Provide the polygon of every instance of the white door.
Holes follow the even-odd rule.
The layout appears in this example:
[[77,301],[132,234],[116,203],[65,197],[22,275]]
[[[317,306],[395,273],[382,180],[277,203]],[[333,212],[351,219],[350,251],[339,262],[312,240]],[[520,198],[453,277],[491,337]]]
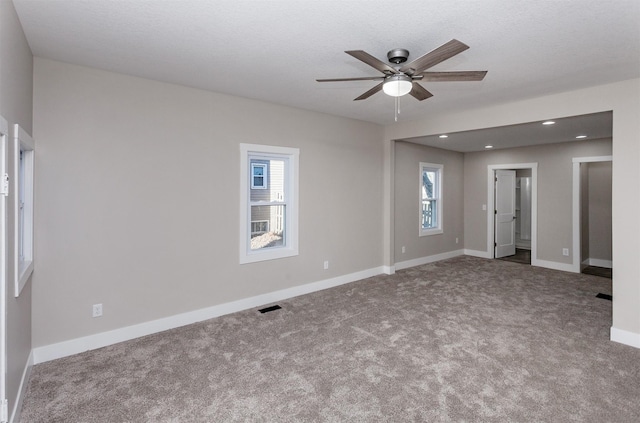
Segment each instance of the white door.
[[8,122],[0,115],[0,334],[0,422],[8,421],[8,412],[6,398],[6,374],[7,370],[6,341],[6,327],[7,273],[6,268],[7,242],[6,219],[6,208],[8,189],[8,181],[5,176],[7,173],[7,148],[9,136],[8,131]]
[[495,258],[499,258],[515,254],[515,220],[516,216],[515,203],[516,171],[512,170],[495,170]]

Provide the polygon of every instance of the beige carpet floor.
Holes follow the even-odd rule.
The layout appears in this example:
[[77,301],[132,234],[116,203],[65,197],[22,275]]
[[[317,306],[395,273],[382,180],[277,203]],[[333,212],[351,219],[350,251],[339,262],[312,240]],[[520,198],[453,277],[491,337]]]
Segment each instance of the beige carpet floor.
[[562,272],[502,261],[463,256],[364,280],[280,302],[281,309],[265,314],[249,310],[46,363],[34,366],[22,411],[22,422],[523,422],[640,422],[640,350],[609,341],[612,302],[595,297],[599,292],[611,294],[611,281],[600,277]]

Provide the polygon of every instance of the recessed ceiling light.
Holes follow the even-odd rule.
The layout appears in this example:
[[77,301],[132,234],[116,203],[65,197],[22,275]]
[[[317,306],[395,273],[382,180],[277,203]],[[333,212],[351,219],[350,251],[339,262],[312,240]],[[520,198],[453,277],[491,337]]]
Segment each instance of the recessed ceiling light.
[[555,124],[555,121],[554,121],[548,120],[550,121],[546,121],[541,124],[545,125],[551,125]]
[[444,134],[443,134],[438,137],[443,139],[445,138],[448,138],[448,135]]
[[485,145],[485,147],[483,148],[488,149],[492,149],[493,147],[493,145]]
[[579,135],[575,137],[577,138],[575,139],[583,139],[588,137],[585,135]]

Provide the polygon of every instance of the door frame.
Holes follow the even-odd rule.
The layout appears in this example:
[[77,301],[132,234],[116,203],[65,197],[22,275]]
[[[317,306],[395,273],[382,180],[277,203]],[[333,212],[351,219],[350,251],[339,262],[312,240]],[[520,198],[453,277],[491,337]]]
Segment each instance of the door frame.
[[532,163],[503,164],[489,165],[487,167],[487,226],[487,246],[488,258],[495,258],[494,238],[495,234],[494,222],[495,206],[495,170],[508,170],[531,169],[532,186],[531,211],[531,265],[538,265],[537,254],[537,197],[538,175],[538,162]]
[[573,234],[573,253],[572,272],[581,273],[581,222],[580,215],[581,207],[580,205],[581,201],[580,192],[581,188],[580,177],[580,165],[584,163],[603,162],[613,162],[613,156],[593,156],[591,157],[582,157],[572,158],[573,166],[572,197],[572,215],[573,226],[572,230]]
[[[7,250],[8,246],[7,239],[7,209],[8,179],[6,188],[0,188],[0,294],[0,339],[0,421],[8,420],[8,408],[6,386],[7,364],[7,324],[6,317],[8,296],[7,295]],[[8,122],[0,115],[0,184],[4,184],[7,172],[8,158],[9,128]]]

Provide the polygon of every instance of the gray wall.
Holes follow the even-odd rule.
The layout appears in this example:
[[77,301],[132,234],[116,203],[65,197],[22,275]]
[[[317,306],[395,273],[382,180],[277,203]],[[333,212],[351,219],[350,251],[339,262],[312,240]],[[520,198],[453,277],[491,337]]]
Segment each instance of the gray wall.
[[[32,102],[33,84],[32,79],[33,57],[25,38],[12,2],[7,0],[0,0],[0,113],[8,122],[11,127],[16,123],[32,134]],[[13,279],[16,270],[13,266],[13,255],[10,248],[8,257],[7,310],[7,392],[10,412],[14,409],[20,383],[31,349],[31,310],[32,282],[28,281],[19,297],[15,298]],[[16,219],[10,208],[8,214],[8,228],[12,227]],[[13,245],[13,235],[9,230],[9,245]],[[12,192],[7,203],[12,204]],[[38,159],[38,150],[36,145],[36,163]],[[10,158],[13,153],[10,145]]]
[[[38,165],[36,179],[36,238],[37,270],[34,276],[33,344],[38,347],[321,280],[379,267],[382,261],[382,180],[383,152],[382,128],[378,125],[172,85],[36,58],[34,76],[34,135],[38,143]],[[239,186],[240,142],[300,148],[300,256],[239,266]],[[91,304],[103,303],[104,316],[91,318]],[[323,270],[323,260],[330,261],[329,270]]]
[[[464,245],[463,222],[463,155],[459,153],[405,142],[395,142],[395,211],[394,215],[396,232],[394,247],[394,254],[396,263],[458,250]],[[419,237],[420,214],[419,209],[419,162],[425,162],[443,165],[443,190],[442,194],[443,206],[443,234]],[[402,246],[406,247],[404,255],[402,251]],[[454,242],[459,238],[459,243]]]
[[588,196],[589,254],[586,258],[610,261],[612,260],[612,162],[594,162],[587,165],[588,173]]
[[[465,234],[465,248],[478,251],[487,251],[487,211],[482,211],[482,205],[487,203],[487,165],[527,163],[538,163],[537,252],[537,259],[568,264],[572,264],[572,173],[574,157],[611,155],[612,145],[611,138],[602,140],[579,141],[540,146],[479,152],[465,154],[464,168],[465,212],[464,222]],[[570,257],[562,256],[562,248],[570,248]]]

